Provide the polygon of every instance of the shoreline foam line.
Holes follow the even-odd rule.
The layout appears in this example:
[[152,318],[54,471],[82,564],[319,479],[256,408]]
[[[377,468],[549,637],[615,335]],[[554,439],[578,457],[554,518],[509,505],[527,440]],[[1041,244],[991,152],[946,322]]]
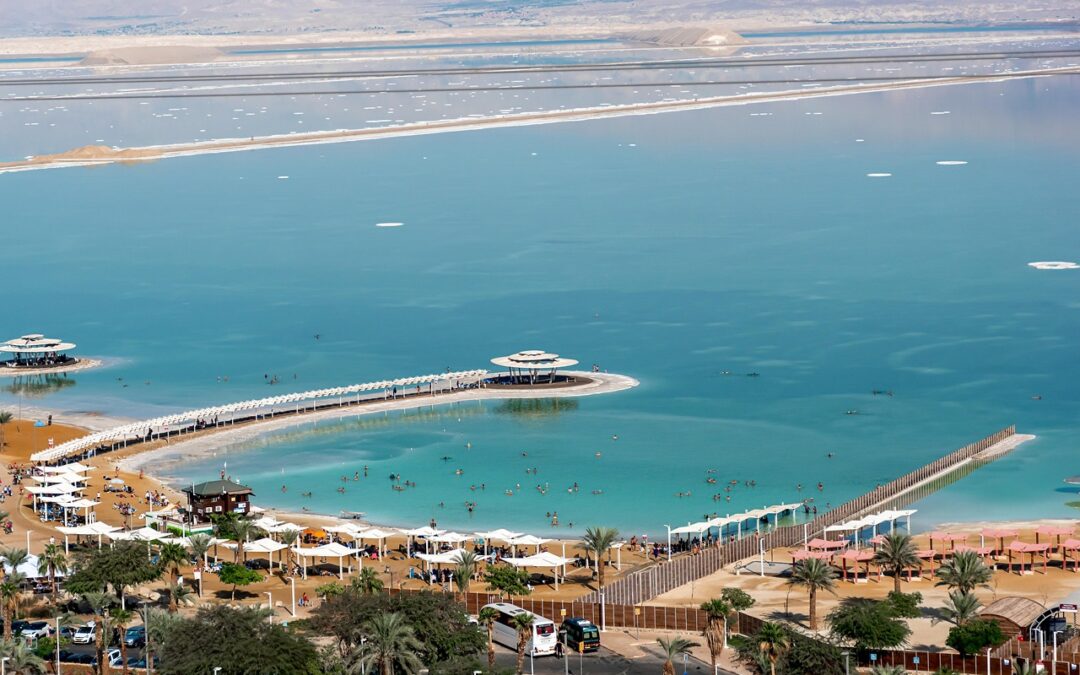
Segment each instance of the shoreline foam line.
[[0,173],[156,160],[195,155],[329,143],[338,143],[396,137],[591,120],[779,101],[785,101],[940,86],[981,83],[996,83],[1008,80],[1080,73],[1080,66],[1003,73],[998,76],[958,77],[948,79],[899,81],[886,84],[860,84],[809,90],[804,89],[754,94],[604,106],[487,117],[411,123],[396,126],[267,136],[255,139],[239,138],[119,149],[105,148],[94,155],[82,156],[79,149],[0,164]]

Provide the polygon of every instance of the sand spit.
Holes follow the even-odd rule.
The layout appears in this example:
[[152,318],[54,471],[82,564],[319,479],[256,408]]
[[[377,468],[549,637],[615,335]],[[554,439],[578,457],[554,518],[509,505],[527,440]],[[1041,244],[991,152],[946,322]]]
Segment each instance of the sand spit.
[[17,368],[0,367],[0,377],[16,377],[68,373],[86,370],[98,367],[104,363],[100,360],[82,358],[72,365],[33,369],[29,368]]
[[[66,152],[29,158],[0,164],[0,173],[40,169],[152,160],[208,153],[229,152],[275,147],[344,142],[415,135],[587,120],[777,101],[794,100],[928,87],[1003,81],[1009,79],[1080,73],[1080,67],[1069,66],[1061,68],[1014,72],[991,77],[975,77],[959,76],[953,78],[845,85],[815,90],[786,91],[619,105],[494,116],[486,118],[461,118],[453,120],[411,123],[388,127],[326,131],[252,138],[229,139],[121,149],[104,146],[87,146]],[[22,100],[43,100],[30,97]]]
[[658,30],[645,30],[628,33],[625,37],[629,41],[640,42],[669,47],[722,47],[748,44],[747,40],[732,30],[714,27],[687,27],[683,28],[670,28]]
[[297,426],[376,413],[484,400],[578,397],[618,392],[638,386],[639,382],[628,376],[606,373],[575,373],[567,370],[567,374],[577,374],[590,380],[587,384],[557,389],[523,390],[491,388],[462,390],[432,398],[421,397],[374,402],[358,406],[327,409],[298,416],[268,418],[236,427],[225,427],[181,441],[130,455],[118,463],[124,471],[136,472],[144,469],[151,473],[157,473],[179,460],[211,454],[224,445],[252,440],[269,432]]
[[97,50],[91,52],[79,62],[79,66],[125,66],[175,64],[210,63],[215,61],[225,53],[214,47],[165,45],[163,46],[147,46],[125,47]]

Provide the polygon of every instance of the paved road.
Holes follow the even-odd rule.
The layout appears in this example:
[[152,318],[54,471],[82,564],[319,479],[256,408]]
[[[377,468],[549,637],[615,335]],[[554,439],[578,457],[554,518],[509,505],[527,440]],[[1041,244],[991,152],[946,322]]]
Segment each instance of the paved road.
[[[598,652],[582,655],[572,654],[566,660],[549,656],[534,659],[532,663],[526,658],[524,670],[526,674],[547,675],[639,675],[661,675],[663,668],[663,660],[653,655],[645,654],[635,658],[628,658],[603,647]],[[682,662],[676,663],[676,674],[680,675],[685,672],[689,675],[710,675],[710,665],[690,657],[684,672]],[[509,649],[496,645],[496,663],[500,668],[516,668],[516,653]],[[720,670],[718,675],[736,675],[724,670]]]

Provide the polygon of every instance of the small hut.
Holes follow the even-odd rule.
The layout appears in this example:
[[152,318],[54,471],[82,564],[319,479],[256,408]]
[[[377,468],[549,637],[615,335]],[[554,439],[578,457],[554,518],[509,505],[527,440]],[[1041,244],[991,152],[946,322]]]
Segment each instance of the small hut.
[[1031,599],[1020,597],[1005,597],[997,600],[983,608],[979,613],[980,618],[994,621],[998,624],[1006,638],[1011,638],[1021,634],[1026,635],[1031,625],[1047,610],[1043,605]]

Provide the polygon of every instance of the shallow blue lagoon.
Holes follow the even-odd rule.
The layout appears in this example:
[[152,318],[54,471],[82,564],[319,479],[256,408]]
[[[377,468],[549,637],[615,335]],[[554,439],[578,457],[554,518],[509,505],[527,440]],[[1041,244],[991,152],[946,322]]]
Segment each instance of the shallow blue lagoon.
[[[1041,438],[924,502],[917,526],[945,520],[1067,515],[1062,485],[1078,438],[1078,273],[1034,271],[1031,260],[1076,260],[1080,137],[1074,121],[1080,90],[1073,79],[1047,79],[875,94],[576,123],[187,158],[151,164],[4,175],[0,190],[13,231],[0,255],[8,287],[4,333],[42,331],[79,342],[81,354],[106,357],[111,367],[69,377],[76,382],[32,403],[42,406],[141,415],[292,390],[485,365],[491,356],[542,347],[642,380],[637,390],[554,405],[473,404],[305,425],[163,470],[180,483],[216,476],[221,467],[255,487],[260,503],[329,512],[364,511],[377,522],[512,527],[548,532],[547,512],[558,511],[563,528],[600,523],[657,534],[665,525],[812,496],[819,508],[842,501],[950,450],[1012,423]],[[417,483],[415,490],[392,491],[390,473]],[[756,480],[757,486],[721,491],[730,480]],[[404,221],[402,229],[374,228],[381,221]],[[366,464],[368,479],[350,480]]]

